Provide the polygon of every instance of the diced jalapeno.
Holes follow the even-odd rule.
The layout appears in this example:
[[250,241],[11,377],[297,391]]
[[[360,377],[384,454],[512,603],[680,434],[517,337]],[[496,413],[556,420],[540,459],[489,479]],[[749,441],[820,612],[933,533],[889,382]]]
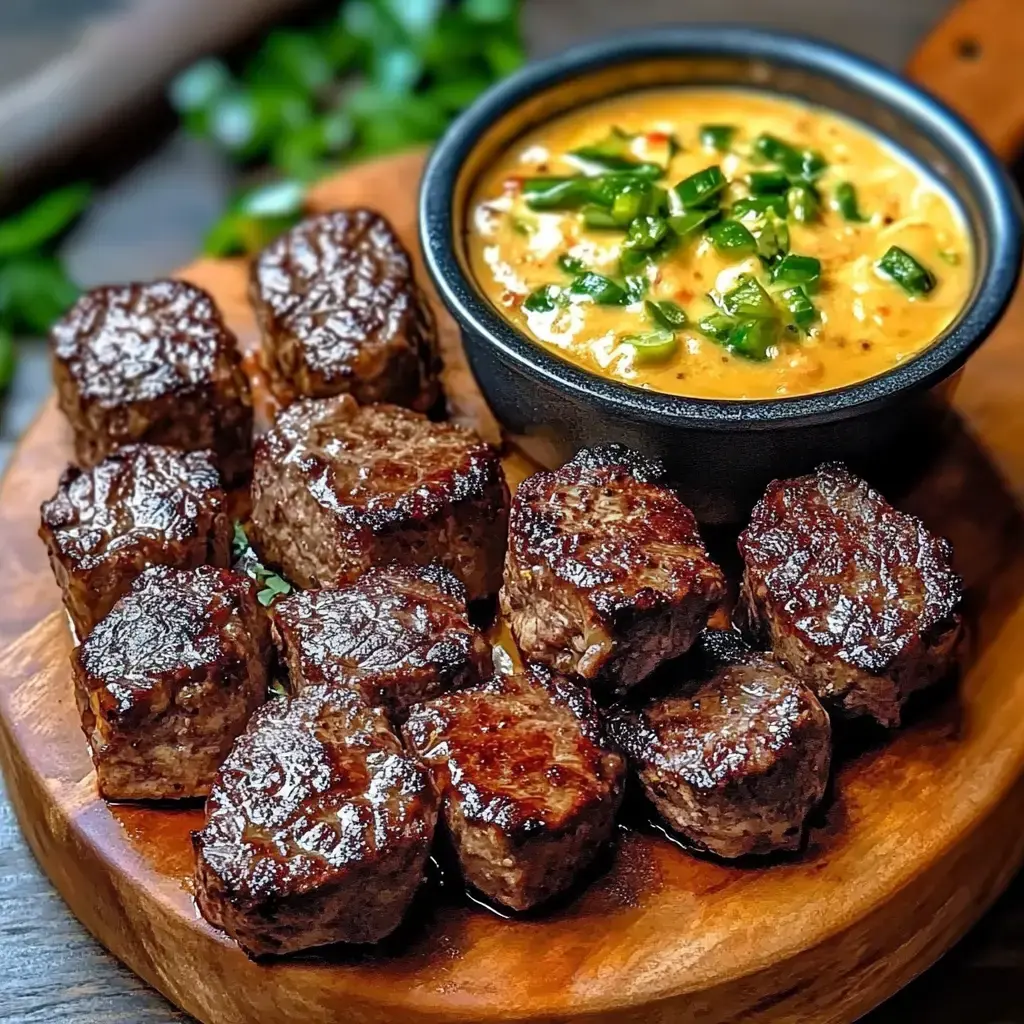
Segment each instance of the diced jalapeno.
[[834,193],[833,204],[846,221],[853,222],[865,222],[870,219],[860,212],[856,187],[851,182],[842,182],[836,186]]
[[750,223],[750,229],[757,243],[757,251],[762,260],[768,262],[774,260],[783,255],[788,251],[790,241],[789,230],[785,220],[772,210],[768,210],[763,217]]
[[717,209],[711,210],[695,210],[673,215],[668,218],[668,224],[683,243],[693,238],[709,223],[716,219],[720,215]]
[[821,261],[814,257],[800,255],[791,253],[781,258],[773,267],[771,275],[772,282],[794,285],[801,285],[809,290],[813,290],[819,282],[821,271]]
[[625,184],[615,196],[612,202],[611,211],[613,217],[618,224],[625,227],[645,210],[650,196],[650,186],[645,183],[637,182]]
[[684,310],[675,302],[668,300],[657,301],[649,300],[645,302],[645,310],[649,318],[669,330],[679,330],[686,326],[688,319]]
[[674,354],[678,346],[677,337],[669,330],[656,329],[648,332],[626,335],[620,338],[621,342],[630,346],[634,349],[636,361],[640,363],[653,363],[665,361]]
[[523,182],[523,190],[528,208],[537,211],[578,209],[591,200],[591,190],[586,178],[582,176],[563,178],[543,178],[529,179]]
[[625,244],[631,248],[645,252],[649,252],[662,242],[669,230],[667,221],[662,217],[643,215],[635,218],[629,225]]
[[935,276],[914,257],[905,250],[897,246],[892,246],[876,264],[877,272],[895,282],[910,296],[922,296],[932,291],[937,282]]
[[562,253],[556,260],[557,266],[566,273],[575,276],[586,272],[588,268],[584,261],[567,253]]
[[737,280],[736,285],[721,296],[721,305],[725,312],[731,316],[742,318],[774,318],[778,316],[778,311],[771,297],[754,276],[750,274],[742,274]]
[[757,252],[757,242],[750,230],[737,220],[722,220],[711,225],[708,230],[708,235],[715,249],[720,255],[728,257],[739,257]]
[[703,208],[718,204],[720,195],[728,183],[719,166],[713,165],[688,177],[677,184],[674,190],[684,209]]
[[802,330],[805,330],[818,319],[818,311],[802,287],[798,286],[782,291],[778,297],[793,324]]
[[740,198],[729,208],[729,215],[734,218],[744,220],[755,217],[762,217],[769,209],[781,218],[788,215],[788,203],[785,195],[760,195]]
[[812,223],[818,219],[820,210],[820,201],[814,187],[806,184],[798,184],[789,189],[786,196],[790,214],[797,222],[805,224]]
[[785,172],[778,170],[755,171],[748,174],[748,182],[751,192],[756,195],[767,194],[781,194],[786,192],[790,185],[789,179]]
[[712,313],[699,319],[697,325],[700,333],[718,342],[726,342],[735,322],[732,317],[719,313]]
[[523,308],[530,312],[551,312],[562,304],[562,290],[556,286],[548,284],[540,287],[529,294],[523,303]]
[[818,177],[828,167],[827,162],[820,153],[809,149],[800,149],[769,133],[764,133],[755,138],[753,146],[754,152],[767,161],[778,165],[792,178],[801,178],[810,181]]
[[618,229],[622,226],[610,210],[593,204],[584,207],[581,212],[583,222],[586,227],[597,229]]
[[627,293],[618,283],[603,275],[592,272],[587,272],[576,277],[570,286],[570,290],[573,294],[581,296],[588,296],[596,303],[602,305],[622,305],[627,303]]
[[699,132],[700,145],[705,149],[723,152],[727,152],[730,148],[737,131],[736,127],[731,125],[711,124],[701,125]]
[[727,340],[729,350],[748,359],[759,361],[764,361],[770,358],[772,348],[777,344],[779,327],[777,320],[753,318],[739,321],[730,331]]

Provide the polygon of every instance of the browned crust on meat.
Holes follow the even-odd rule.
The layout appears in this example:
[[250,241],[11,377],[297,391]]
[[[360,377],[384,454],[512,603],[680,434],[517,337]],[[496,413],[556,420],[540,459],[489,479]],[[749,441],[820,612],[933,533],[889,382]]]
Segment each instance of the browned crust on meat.
[[359,406],[349,395],[300,401],[287,408],[257,446],[252,515],[254,541],[263,558],[305,588],[352,582],[372,566],[395,562],[424,565],[436,560],[454,572],[466,586],[471,601],[495,593],[499,586],[507,532],[508,490],[497,453],[472,432],[447,423],[432,423],[422,415],[391,405]]
[[71,660],[83,730],[90,746],[101,795],[110,800],[182,799],[206,796],[219,766],[256,708],[265,700],[271,645],[269,623],[258,604],[252,581],[229,570],[204,566],[185,571],[157,565],[140,574],[129,592],[72,653]]
[[403,751],[381,710],[370,708],[352,691],[320,687],[293,698],[273,698],[257,712],[222,767],[207,802],[205,826],[192,836],[196,857],[196,901],[205,918],[228,933],[252,956],[284,954],[335,942],[366,943],[381,940],[398,926],[421,880],[436,821],[437,803],[426,771]]
[[302,592],[277,603],[274,613],[274,637],[289,673],[293,694],[313,686],[354,687],[372,706],[383,706],[391,718],[401,720],[410,706],[452,690],[480,683],[491,671],[491,647],[468,620],[465,588],[451,572],[436,564],[424,567],[395,565],[371,569],[354,583],[335,589]]
[[692,514],[671,490],[657,483],[658,468],[618,445],[583,452],[556,472],[534,474],[519,487],[513,500],[501,603],[515,639],[526,657],[589,679],[601,679],[622,690],[637,683],[664,661],[685,652],[706,623],[710,611],[725,597],[725,576],[707,555]]
[[164,447],[141,444],[122,447],[88,471],[69,466],[61,477],[55,496],[42,504],[39,534],[47,546],[50,564],[63,593],[64,603],[81,639],[127,593],[134,579],[148,566],[162,564],[184,569],[204,564],[226,567],[230,565],[231,523],[227,513],[227,500],[212,452],[181,452]]
[[402,732],[408,745],[431,770],[465,880],[493,900],[517,910],[526,910],[565,890],[594,859],[611,835],[623,788],[624,762],[603,745],[596,711],[586,690],[565,680],[550,677],[542,668],[535,677],[500,678],[480,687],[453,693],[414,708]]
[[214,450],[229,484],[244,479],[251,468],[253,418],[250,391],[234,338],[209,293],[185,282],[168,280],[97,288],[85,294],[51,330],[53,369],[60,407],[73,427],[77,462],[86,467],[94,465],[117,447],[136,440],[189,450]]
[[951,566],[952,550],[949,542],[930,533],[919,519],[896,510],[876,491],[840,464],[827,464],[808,477],[771,482],[738,543],[745,565],[739,617],[767,637],[776,654],[829,705],[850,716],[870,715],[886,726],[899,725],[901,709],[912,693],[938,680],[953,667],[962,623],[958,611],[963,583]]
[[753,655],[744,663],[726,666],[705,684],[654,700],[638,713],[619,712],[610,716],[609,726],[621,748],[627,752],[648,796],[666,823],[696,846],[725,858],[799,849],[806,819],[825,794],[830,769],[831,733],[828,716],[811,691],[777,663]]
[[441,366],[433,317],[427,300],[415,282],[411,258],[386,219],[372,210],[357,209],[328,212],[308,219],[274,240],[252,265],[249,294],[261,329],[264,359],[276,392],[320,398],[348,392],[360,403],[389,402],[428,413],[440,397],[439,373]]

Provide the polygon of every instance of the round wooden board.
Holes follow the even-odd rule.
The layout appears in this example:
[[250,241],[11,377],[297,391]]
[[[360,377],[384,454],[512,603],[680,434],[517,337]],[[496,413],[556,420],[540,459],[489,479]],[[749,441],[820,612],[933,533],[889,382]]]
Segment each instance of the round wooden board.
[[[1024,303],[1018,298],[997,334],[970,365],[955,400],[960,422],[940,463],[905,503],[956,544],[958,566],[969,584],[970,650],[960,687],[926,708],[892,740],[849,750],[836,771],[835,794],[800,858],[757,867],[729,866],[691,856],[652,834],[624,833],[608,870],[573,901],[541,918],[505,921],[462,902],[419,901],[403,934],[377,952],[342,950],[266,965],[254,964],[200,918],[192,901],[189,831],[201,821],[197,810],[109,807],[99,800],[72,693],[67,661],[72,643],[36,529],[38,503],[50,494],[70,450],[67,428],[51,403],[26,435],[0,487],[0,524],[6,592],[0,612],[0,751],[12,801],[32,849],[74,912],[111,951],[178,1005],[210,1024],[363,1024],[404,1021],[602,1021],[686,1024],[846,1024],[879,1003],[940,956],[996,899],[1023,858],[1024,676],[1017,640],[1024,630],[1024,407],[1018,397],[1024,373]],[[384,211],[415,246],[415,190],[422,157],[413,154],[353,169],[317,189],[316,208],[363,203]],[[240,265],[204,261],[182,274],[213,291],[245,347],[256,340]],[[496,429],[465,367],[452,323],[439,311],[455,414],[493,437]],[[525,466],[513,458],[507,468],[517,478]]]

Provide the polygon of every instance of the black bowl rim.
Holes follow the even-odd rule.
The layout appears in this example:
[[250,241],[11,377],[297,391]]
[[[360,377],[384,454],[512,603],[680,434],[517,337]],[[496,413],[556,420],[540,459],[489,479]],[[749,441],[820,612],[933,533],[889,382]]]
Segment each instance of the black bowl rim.
[[[960,117],[925,91],[881,65],[831,43],[808,37],[756,28],[706,25],[663,25],[580,45],[547,59],[531,63],[487,91],[453,123],[432,152],[422,179],[419,211],[420,237],[427,268],[442,298],[464,333],[482,338],[527,375],[617,415],[674,426],[756,429],[783,422],[789,425],[840,420],[872,411],[908,393],[929,389],[957,371],[994,328],[1013,295],[1020,270],[1022,239],[1016,191],[999,159]],[[501,318],[462,271],[454,249],[454,190],[463,163],[489,125],[529,97],[578,74],[610,65],[685,55],[745,57],[780,66],[806,69],[868,96],[902,116],[938,145],[966,178],[981,211],[989,253],[985,276],[958,320],[935,344],[904,364],[866,381],[818,394],[753,400],[698,399],[654,392],[599,377],[549,352]]]

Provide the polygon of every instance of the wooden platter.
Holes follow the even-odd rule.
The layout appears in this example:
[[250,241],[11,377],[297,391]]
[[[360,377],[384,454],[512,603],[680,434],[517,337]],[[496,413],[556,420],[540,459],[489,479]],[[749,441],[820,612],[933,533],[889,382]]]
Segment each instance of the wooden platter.
[[[1024,373],[1024,300],[1018,298],[996,336],[970,364],[954,401],[959,419],[942,459],[905,503],[952,539],[970,591],[971,648],[959,687],[922,706],[907,728],[886,743],[871,735],[847,743],[836,776],[834,797],[816,823],[803,856],[762,866],[726,865],[692,856],[643,828],[623,834],[605,872],[575,899],[541,917],[507,921],[436,888],[417,902],[408,927],[379,951],[335,950],[268,965],[256,965],[199,917],[191,897],[189,831],[200,823],[200,811],[106,806],[96,795],[94,775],[78,722],[67,663],[72,642],[36,530],[38,503],[50,494],[70,450],[67,429],[51,403],[27,433],[0,487],[0,532],[6,588],[0,618],[0,759],[20,822],[38,859],[76,915],[111,951],[178,1005],[209,1024],[380,1024],[384,1022],[583,1021],[725,1024],[846,1024],[879,1003],[940,956],[992,903],[1024,858],[1024,668],[1017,648],[1024,625],[1024,408],[1018,396]],[[413,246],[419,154],[355,168],[319,187],[313,203],[320,208],[364,202],[385,212]],[[245,347],[256,340],[240,265],[204,261],[182,274],[213,291]],[[455,414],[493,436],[496,429],[461,358],[453,325],[441,315]],[[526,466],[513,456],[509,475],[520,477]],[[1005,6],[993,0],[978,0],[976,8]]]

